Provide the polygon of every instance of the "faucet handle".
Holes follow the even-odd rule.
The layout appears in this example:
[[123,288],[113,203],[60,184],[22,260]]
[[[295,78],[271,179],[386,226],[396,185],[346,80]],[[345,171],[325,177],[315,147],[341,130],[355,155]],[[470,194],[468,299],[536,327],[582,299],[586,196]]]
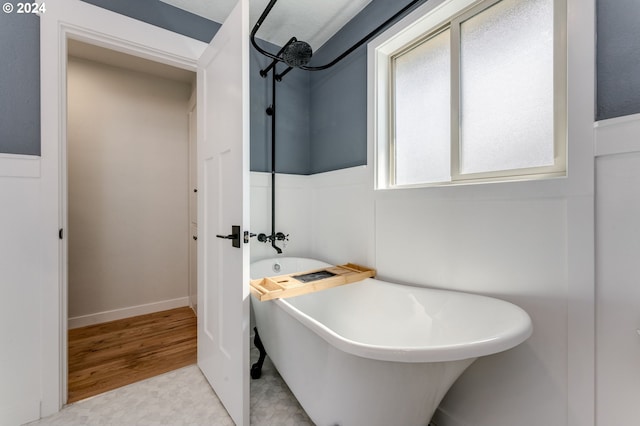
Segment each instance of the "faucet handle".
[[281,241],[288,241],[289,239],[289,234],[285,234],[281,232],[277,232],[275,236],[275,239]]

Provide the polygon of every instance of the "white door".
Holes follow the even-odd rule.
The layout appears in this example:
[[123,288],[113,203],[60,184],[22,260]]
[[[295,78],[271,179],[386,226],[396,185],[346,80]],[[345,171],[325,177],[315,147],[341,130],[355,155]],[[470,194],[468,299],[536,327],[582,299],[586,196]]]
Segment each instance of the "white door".
[[189,117],[189,190],[189,221],[188,225],[190,230],[189,245],[189,268],[188,277],[189,299],[189,305],[193,310],[197,312],[197,233],[197,187],[198,183],[197,168],[198,163],[197,154],[197,106],[195,100],[195,92],[190,101],[194,103],[190,106]]
[[[243,238],[249,224],[249,43],[248,0],[240,0],[198,62],[198,149],[198,360],[198,364],[234,421],[238,425],[249,425],[249,249]],[[227,236],[233,234],[231,226],[240,226],[235,239],[219,239],[216,235]]]

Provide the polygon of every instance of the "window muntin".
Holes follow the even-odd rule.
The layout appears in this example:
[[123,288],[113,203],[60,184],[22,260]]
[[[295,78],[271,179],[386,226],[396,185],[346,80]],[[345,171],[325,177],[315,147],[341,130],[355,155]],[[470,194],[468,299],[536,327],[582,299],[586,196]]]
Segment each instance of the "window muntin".
[[[559,0],[491,0],[483,2],[469,10],[450,15],[448,20],[430,19],[439,25],[416,35],[415,27],[410,29],[411,38],[402,43],[397,36],[392,39],[393,50],[385,52],[391,71],[386,75],[390,80],[388,141],[389,155],[377,155],[389,163],[377,166],[383,180],[377,180],[382,187],[434,184],[454,182],[533,178],[566,175],[565,97],[560,88],[564,87],[564,50],[558,27],[562,14]],[[434,75],[428,78],[409,66],[429,62],[435,39],[448,32],[451,53],[449,82],[436,71],[438,60],[427,66]],[[434,91],[420,86],[420,82],[438,79],[444,87],[450,88],[449,99],[434,106]],[[449,163],[442,152],[443,124],[450,123]],[[427,92],[429,101],[414,101],[420,94]],[[442,112],[448,108],[450,119],[444,118]],[[457,1],[443,2],[446,9]],[[428,52],[421,58],[421,50]],[[378,135],[379,142],[386,137]],[[451,28],[443,32],[443,26]]]

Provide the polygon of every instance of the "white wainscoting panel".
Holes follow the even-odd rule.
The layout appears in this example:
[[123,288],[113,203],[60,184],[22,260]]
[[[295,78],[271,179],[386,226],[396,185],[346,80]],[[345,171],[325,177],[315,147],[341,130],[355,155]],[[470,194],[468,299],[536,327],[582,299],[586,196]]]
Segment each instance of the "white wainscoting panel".
[[318,174],[311,176],[311,186],[312,201],[310,214],[312,218],[313,229],[312,240],[312,252],[314,257],[332,264],[342,264],[350,262],[372,267],[375,263],[374,252],[374,213],[373,188],[370,180],[371,167],[361,166]]
[[10,164],[14,159],[5,155],[0,162],[3,171],[12,170],[13,177],[0,176],[0,334],[2,341],[0,352],[0,425],[19,425],[40,417],[41,349],[42,332],[40,325],[40,311],[42,302],[41,255],[40,237],[42,232],[40,220],[41,196],[40,179],[30,175],[31,167],[40,161],[20,158],[15,159],[18,164]]
[[640,257],[640,114],[598,122],[596,128],[597,157],[596,162],[596,378],[597,387],[596,412],[598,426],[636,424],[640,416],[640,406],[637,402],[640,394],[640,305],[640,265],[638,261]]
[[[310,238],[312,231],[312,224],[310,214],[311,195],[309,188],[309,176],[276,174],[276,207],[275,211],[276,219],[276,227],[275,232],[282,232],[288,235],[288,241],[277,241],[276,245],[282,249],[282,256],[288,256],[305,257],[309,256]],[[271,235],[271,173],[251,172],[251,232],[257,234],[263,233],[267,235]],[[258,241],[256,236],[251,239],[251,261],[279,256],[270,243],[262,243]]]

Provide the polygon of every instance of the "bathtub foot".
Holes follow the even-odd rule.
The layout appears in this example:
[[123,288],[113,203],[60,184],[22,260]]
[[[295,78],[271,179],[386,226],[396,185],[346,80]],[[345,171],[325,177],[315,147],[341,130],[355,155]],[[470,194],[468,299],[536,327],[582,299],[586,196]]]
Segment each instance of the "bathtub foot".
[[256,363],[252,365],[251,370],[251,375],[252,379],[257,379],[261,378],[262,368],[266,355],[266,351],[262,343],[258,333],[257,327],[254,327],[255,336],[254,339],[254,343],[256,347],[259,351],[259,359]]

